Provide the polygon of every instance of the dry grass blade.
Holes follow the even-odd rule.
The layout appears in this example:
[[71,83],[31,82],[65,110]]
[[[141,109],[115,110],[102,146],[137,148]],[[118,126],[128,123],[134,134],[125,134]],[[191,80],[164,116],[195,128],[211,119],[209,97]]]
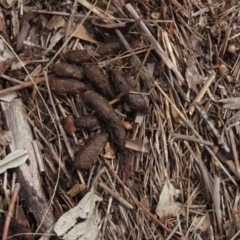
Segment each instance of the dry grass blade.
[[[56,231],[67,238],[81,239],[80,235],[90,239],[168,239],[239,239],[240,197],[238,184],[240,177],[239,149],[240,115],[239,109],[240,45],[240,15],[237,1],[202,0],[192,1],[168,0],[158,1],[100,1],[78,0],[63,2],[34,0],[12,5],[3,5],[0,11],[0,99],[2,107],[0,113],[6,117],[0,120],[0,159],[4,159],[11,149],[19,146],[23,149],[32,149],[29,160],[16,170],[8,170],[0,176],[0,206],[6,213],[11,191],[16,181],[20,181],[19,201],[9,224],[9,238],[20,233],[23,240],[29,239],[26,234],[38,232],[44,234],[41,239],[55,232],[45,224],[45,219],[65,221],[66,213],[71,222],[66,231],[60,226]],[[20,114],[12,105],[22,101],[21,109],[26,110],[27,115]],[[36,191],[26,185],[29,176],[33,187],[39,187]],[[4,214],[0,214],[0,226],[4,226]],[[36,212],[36,206],[44,210]],[[14,91],[11,95],[2,95]],[[25,137],[32,132],[31,137]],[[34,171],[29,170],[34,166]]]

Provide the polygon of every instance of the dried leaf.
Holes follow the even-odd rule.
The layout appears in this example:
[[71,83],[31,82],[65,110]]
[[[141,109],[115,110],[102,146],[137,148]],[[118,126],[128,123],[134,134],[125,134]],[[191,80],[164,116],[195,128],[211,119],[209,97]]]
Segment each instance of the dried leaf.
[[128,122],[126,121],[122,121],[122,124],[125,129],[128,130],[128,131],[133,129],[132,125]]
[[0,61],[2,64],[2,61],[9,59],[10,59],[14,58],[14,54],[10,51],[2,39],[0,39]]
[[223,103],[223,108],[226,108],[234,110],[235,109],[240,109],[240,97],[236,97],[234,98],[230,98],[224,99],[217,101]]
[[59,32],[58,30],[51,39],[50,44],[46,50],[44,51],[43,55],[45,55],[54,48],[54,46],[66,35],[62,33],[62,29],[59,29]]
[[198,93],[198,89],[197,89],[196,85],[201,83],[203,82],[203,78],[199,73],[197,68],[195,64],[195,62],[191,57],[188,61],[188,66],[186,70],[185,76],[188,83],[189,88],[193,89],[196,92],[194,93]]
[[66,21],[65,20],[62,16],[54,15],[47,23],[45,27],[49,30],[54,30],[52,29],[56,30],[61,27],[64,27],[66,25]]
[[31,26],[28,21],[23,21],[22,26],[21,24],[21,29],[17,37],[17,41],[16,50],[19,51],[23,50],[24,46],[23,42],[27,39],[28,34],[31,27]]
[[228,125],[236,122],[240,120],[240,111],[238,111],[238,112],[231,117],[231,118],[226,121],[227,126]]
[[24,150],[18,150],[14,151],[8,155],[2,160],[0,162],[0,174],[4,172],[8,169],[13,168],[15,168],[21,165],[26,162],[26,161],[28,157],[28,152]]
[[204,54],[203,53],[202,47],[200,43],[201,40],[197,37],[194,35],[192,35],[190,39],[190,43],[192,48],[195,53],[196,56],[200,56]]
[[149,148],[147,144],[145,144],[147,143],[143,141],[142,143],[142,141],[140,142],[133,140],[127,139],[126,144],[126,148],[127,148],[137,151],[145,153],[149,153]]
[[10,131],[0,131],[0,145],[4,145],[5,146],[9,144],[13,139],[13,133]]
[[156,210],[157,215],[159,216],[161,220],[163,220],[168,217],[169,219],[171,216],[175,216],[180,214],[184,214],[183,204],[174,200],[179,197],[180,193],[180,190],[174,188],[174,186],[169,182],[167,181],[166,180],[162,190]]
[[[192,222],[192,228],[196,228],[197,229],[203,232],[207,231],[210,226],[210,222],[209,215],[205,215],[205,216],[198,217],[194,217],[193,221]],[[193,232],[194,229],[192,229]]]
[[91,57],[100,57],[100,55],[92,49],[89,47],[87,48],[86,49],[87,54]]
[[98,41],[91,37],[91,36],[88,32],[86,28],[81,24],[78,24],[76,27],[72,28],[70,32],[71,34],[74,33],[73,36],[80,39],[90,42],[98,44],[102,44],[102,43]]
[[106,143],[104,150],[105,150],[104,158],[112,159],[116,158],[114,149],[113,145],[108,142],[107,141],[107,145]]
[[[99,230],[98,226],[100,222],[100,220],[96,213],[95,204],[96,201],[102,201],[102,197],[97,196],[91,189],[82,199],[77,206],[71,209],[60,217],[55,225],[54,230],[58,236],[63,239],[88,240],[93,240],[97,239],[98,234]],[[81,218],[81,222],[77,221]]]

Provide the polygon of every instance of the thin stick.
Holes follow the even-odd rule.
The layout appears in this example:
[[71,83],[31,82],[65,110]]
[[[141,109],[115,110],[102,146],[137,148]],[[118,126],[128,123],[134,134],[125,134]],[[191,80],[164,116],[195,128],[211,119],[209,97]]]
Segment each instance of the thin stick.
[[113,197],[116,199],[129,209],[133,209],[133,206],[120,196],[120,194],[115,191],[111,189],[102,182],[101,181],[98,185],[101,187]]
[[[124,21],[125,22],[133,22],[137,21],[135,19],[123,18],[115,18],[103,16],[88,16],[89,19],[106,20]],[[44,14],[52,15],[69,16],[71,15],[71,13],[61,12],[54,11],[38,10],[31,10],[31,12],[43,13]],[[149,19],[144,19],[141,21],[148,23],[172,23],[175,21],[171,20],[167,20]],[[80,14],[78,13],[73,16],[83,18],[85,17],[85,14]]]
[[179,138],[191,141],[196,142],[200,144],[212,146],[214,146],[214,144],[212,142],[200,139],[185,135],[174,133],[172,135],[173,138]]
[[[48,68],[59,54],[64,48],[67,44],[72,38],[76,33],[77,32],[79,27],[82,26],[85,21],[88,17],[92,11],[92,9],[90,9],[84,18],[75,30],[70,36],[63,44],[59,49],[56,54],[52,57],[51,61],[48,61],[50,62],[46,65],[45,69],[49,69]],[[97,2],[97,1],[93,4],[94,7],[95,5]]]
[[[140,202],[134,197],[129,189],[122,181],[114,170],[113,168],[108,161],[104,159],[105,163],[108,167],[109,169],[122,187],[128,192],[135,203],[140,209],[149,216],[150,216],[152,220],[163,228],[166,232],[171,233],[172,231],[171,229],[167,227],[153,214]],[[173,237],[178,240],[180,240],[180,237],[175,234]]]
[[[70,30],[74,20],[75,12],[76,14],[78,0],[75,0],[72,7],[71,12],[70,18],[69,19],[67,28],[65,37],[65,41],[68,41],[68,39],[70,35]],[[67,49],[66,43],[63,49],[63,53],[65,53]]]
[[18,85],[2,90],[0,90],[0,96],[4,95],[8,93],[12,93],[12,92],[20,90],[25,88],[28,87],[41,83],[45,81],[45,78],[43,77],[39,77],[41,78],[36,78],[33,82],[31,81],[25,82],[27,83],[23,83],[19,85]]
[[[191,123],[182,113],[171,100],[159,85],[155,82],[154,83],[155,85],[165,98],[171,105],[178,114],[179,116],[184,122],[192,131],[196,136],[197,137],[202,140],[202,138],[199,134],[195,129]],[[206,150],[208,151],[211,156],[221,168],[231,180],[234,184],[236,186],[238,185],[231,175],[227,170],[216,156],[214,152],[207,146],[205,146]]]
[[20,188],[20,184],[18,183],[16,183],[15,186],[12,196],[8,209],[7,215],[6,217],[3,231],[2,240],[6,240],[7,239],[9,227],[11,218],[13,214],[14,206],[17,199]]
[[[174,64],[172,62],[168,56],[164,51],[158,42],[153,36],[141,19],[139,22],[139,24],[140,26],[143,31],[148,39],[154,47],[155,50],[159,55],[168,67],[175,73],[177,77],[181,82],[185,82],[185,81],[181,74]],[[140,18],[139,16],[131,4],[126,4],[126,7],[136,20],[137,20]]]
[[200,102],[202,98],[206,92],[207,90],[215,79],[216,75],[215,74],[211,74],[213,75],[210,75],[208,79],[196,97],[191,105],[190,104],[189,110],[189,114],[192,115],[195,109],[195,103],[196,103]]
[[55,103],[54,103],[52,94],[49,84],[47,72],[44,69],[43,74],[44,72],[44,76],[46,80],[46,84],[49,96],[52,106],[53,110],[56,120],[57,124],[62,135],[64,140],[69,154],[72,160],[74,160],[74,154],[71,147],[65,132],[61,124],[59,116],[56,109]]

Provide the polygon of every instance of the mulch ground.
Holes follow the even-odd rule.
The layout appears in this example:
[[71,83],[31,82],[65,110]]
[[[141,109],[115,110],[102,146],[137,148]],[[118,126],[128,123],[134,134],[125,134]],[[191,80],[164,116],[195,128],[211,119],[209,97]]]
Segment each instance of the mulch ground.
[[[0,0],[0,98],[1,104],[0,135],[0,154],[1,159],[20,147],[30,153],[27,162],[17,168],[7,165],[8,171],[0,171],[0,227],[2,238],[19,239],[132,239],[240,239],[239,197],[240,165],[239,161],[240,85],[239,77],[240,73],[239,51],[240,41],[240,6],[238,1],[198,0],[180,1],[94,1],[86,0],[64,1],[8,1]],[[31,147],[25,145],[26,139],[30,139]],[[24,129],[31,129],[28,134]]]

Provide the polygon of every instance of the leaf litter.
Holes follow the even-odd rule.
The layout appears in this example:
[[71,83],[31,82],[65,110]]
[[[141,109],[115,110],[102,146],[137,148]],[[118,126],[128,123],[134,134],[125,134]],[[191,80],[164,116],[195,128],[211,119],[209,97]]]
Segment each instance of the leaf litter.
[[[67,229],[58,233],[57,222],[53,234],[78,239],[82,236],[93,239],[239,239],[239,215],[239,125],[240,121],[239,104],[240,71],[239,56],[239,7],[237,1],[187,1],[187,5],[180,1],[121,1],[98,1],[94,4],[86,0],[77,0],[65,4],[58,2],[44,2],[36,0],[12,5],[15,1],[0,2],[4,9],[1,13],[0,66],[0,95],[16,91],[25,104],[34,135],[38,139],[45,171],[41,176],[46,196],[52,201],[50,210],[59,221],[65,218]],[[0,154],[4,159],[9,141],[3,134]],[[103,170],[94,193],[90,190],[96,175]],[[12,179],[1,174],[0,178],[5,186],[11,186]],[[38,227],[29,219],[27,223],[30,232],[34,234]],[[123,78],[114,85],[114,73],[120,73]],[[8,129],[1,117],[0,124],[2,134]],[[9,197],[4,195],[0,189],[0,199],[5,203]],[[107,136],[101,141],[94,143],[95,136]],[[76,168],[76,161],[85,167]],[[122,83],[126,84],[130,92],[126,91]],[[0,225],[5,220],[0,214]],[[14,102],[15,96],[7,101]],[[1,204],[4,211],[7,205]],[[83,205],[86,198],[90,201]],[[15,20],[9,20],[13,14]],[[35,80],[36,86],[29,79]],[[4,174],[12,174],[12,170]],[[95,229],[94,233],[89,228]]]

